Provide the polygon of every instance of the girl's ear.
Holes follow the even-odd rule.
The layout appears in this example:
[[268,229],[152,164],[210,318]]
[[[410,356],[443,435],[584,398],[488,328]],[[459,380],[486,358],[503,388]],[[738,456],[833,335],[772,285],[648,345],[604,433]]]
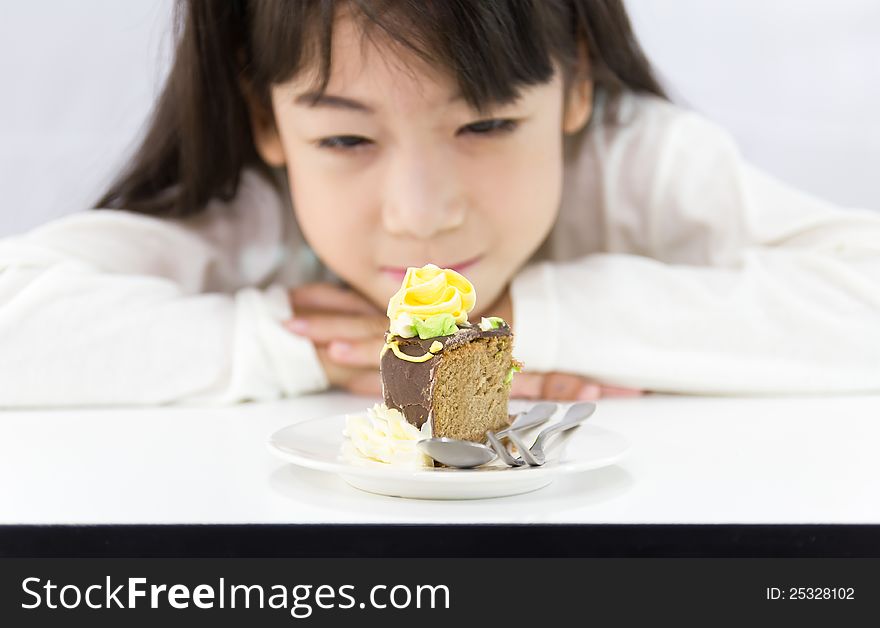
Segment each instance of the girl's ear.
[[590,77],[589,62],[586,46],[582,43],[579,47],[579,62],[567,90],[563,121],[563,133],[572,134],[581,130],[587,123],[592,112],[593,94],[593,82]]
[[255,96],[249,82],[242,80],[241,88],[249,111],[253,139],[257,152],[266,164],[273,167],[281,167],[286,164],[286,160],[281,139],[276,126],[272,112],[267,110],[265,106],[261,104]]

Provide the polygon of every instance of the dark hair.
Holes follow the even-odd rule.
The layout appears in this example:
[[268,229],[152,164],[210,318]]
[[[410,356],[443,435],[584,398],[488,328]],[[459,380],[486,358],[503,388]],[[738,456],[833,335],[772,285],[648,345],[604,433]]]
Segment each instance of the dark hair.
[[665,97],[634,35],[621,0],[180,0],[175,10],[175,60],[142,142],[129,164],[98,202],[96,208],[119,208],[158,216],[183,217],[199,213],[211,198],[230,199],[235,195],[243,167],[254,167],[271,177],[271,169],[259,158],[252,137],[249,111],[241,83],[246,82],[258,103],[270,113],[270,86],[290,79],[309,64],[317,64],[320,94],[329,79],[333,20],[340,6],[348,6],[368,37],[380,36],[407,48],[431,64],[449,71],[467,102],[477,109],[515,99],[519,88],[546,82],[552,77],[556,61],[568,79],[576,71],[579,45],[586,45],[596,92],[604,91],[612,104],[624,89]]

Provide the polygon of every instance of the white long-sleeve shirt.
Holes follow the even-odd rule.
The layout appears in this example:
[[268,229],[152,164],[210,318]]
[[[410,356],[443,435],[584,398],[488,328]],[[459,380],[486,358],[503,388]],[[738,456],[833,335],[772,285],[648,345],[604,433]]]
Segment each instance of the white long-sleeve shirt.
[[[880,212],[840,208],[780,184],[745,163],[728,134],[700,116],[653,97],[627,95],[621,103],[620,124],[603,123],[601,107],[587,131],[567,142],[564,193],[558,221],[542,246],[512,282],[516,355],[528,370],[578,373],[606,383],[656,391],[703,394],[880,392]],[[309,249],[284,198],[255,172],[246,171],[237,197],[228,203],[213,200],[204,213],[186,220],[156,218],[118,210],[85,211],[48,223],[24,235],[0,240],[0,407],[181,403],[230,403],[297,395],[324,389],[328,384],[311,342],[287,331],[280,323],[292,315],[286,289],[304,282],[335,279]]]

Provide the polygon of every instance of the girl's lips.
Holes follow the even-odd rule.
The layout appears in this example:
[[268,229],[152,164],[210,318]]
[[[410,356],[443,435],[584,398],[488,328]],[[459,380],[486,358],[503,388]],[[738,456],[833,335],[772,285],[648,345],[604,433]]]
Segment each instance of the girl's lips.
[[[444,268],[448,268],[460,273],[462,273],[476,264],[481,258],[480,256],[475,257],[460,263],[452,265],[444,266],[438,264],[439,267]],[[379,269],[389,276],[399,281],[403,279],[406,273],[406,268],[384,266]]]

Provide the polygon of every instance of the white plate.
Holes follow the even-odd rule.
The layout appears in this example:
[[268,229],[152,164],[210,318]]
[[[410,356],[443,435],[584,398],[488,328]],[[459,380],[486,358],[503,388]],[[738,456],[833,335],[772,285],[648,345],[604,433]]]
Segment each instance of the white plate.
[[345,414],[341,414],[300,422],[286,427],[274,433],[268,443],[270,450],[282,459],[303,467],[338,474],[351,486],[368,492],[399,497],[431,499],[470,499],[506,496],[532,491],[548,485],[558,476],[607,466],[619,460],[630,446],[627,440],[617,433],[586,423],[551,442],[547,450],[547,461],[543,466],[511,468],[497,462],[475,469],[423,468],[402,468],[371,460],[351,458],[342,455]]

